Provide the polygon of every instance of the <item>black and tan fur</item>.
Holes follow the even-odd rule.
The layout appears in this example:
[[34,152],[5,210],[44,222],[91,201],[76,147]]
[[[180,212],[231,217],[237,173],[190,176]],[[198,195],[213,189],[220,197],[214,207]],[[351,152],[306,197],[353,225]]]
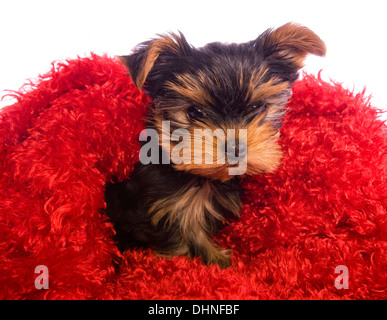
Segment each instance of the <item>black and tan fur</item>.
[[[119,58],[127,67],[132,80],[140,90],[144,89],[152,100],[146,121],[147,127],[156,129],[162,137],[162,121],[168,120],[171,124],[171,132],[179,127],[193,133],[195,129],[247,129],[247,159],[247,175],[261,174],[274,171],[281,163],[281,150],[276,142],[287,102],[291,94],[291,88],[307,54],[325,55],[325,46],[321,39],[306,27],[290,23],[276,29],[269,29],[253,41],[240,44],[211,43],[201,48],[195,48],[188,44],[183,34],[163,35],[139,45],[133,54]],[[158,254],[168,257],[183,255],[191,257],[200,256],[206,264],[218,264],[221,268],[231,265],[229,250],[223,250],[211,240],[211,236],[220,228],[225,219],[239,216],[241,206],[239,176],[230,176],[227,169],[233,165],[225,161],[224,165],[216,162],[216,147],[205,152],[214,156],[214,164],[145,164],[137,163],[130,179],[123,182],[108,184],[106,190],[107,212],[116,227],[118,245],[122,251],[130,247],[142,246],[153,248]],[[232,152],[243,152],[237,143]],[[226,142],[216,138],[215,145]],[[160,154],[165,153],[160,140]],[[191,145],[192,156],[194,151],[194,141]],[[171,142],[171,147],[179,142]]]

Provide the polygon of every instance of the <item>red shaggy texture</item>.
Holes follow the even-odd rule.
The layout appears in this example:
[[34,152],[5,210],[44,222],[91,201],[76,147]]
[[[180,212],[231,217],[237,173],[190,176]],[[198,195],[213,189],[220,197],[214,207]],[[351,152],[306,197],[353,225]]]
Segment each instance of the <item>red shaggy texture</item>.
[[[170,260],[156,257],[150,250],[133,250],[120,255],[111,239],[114,232],[111,224],[103,213],[104,184],[113,177],[128,178],[138,157],[138,135],[143,127],[143,119],[148,98],[134,87],[122,66],[114,59],[94,55],[87,57],[56,64],[37,84],[17,96],[18,102],[0,111],[0,298],[5,299],[381,299],[387,299],[386,246],[387,227],[386,204],[386,125],[377,119],[378,111],[370,106],[363,94],[352,94],[337,84],[326,83],[312,76],[306,76],[295,84],[294,93],[282,131],[281,145],[284,151],[283,166],[273,174],[248,178],[244,182],[244,206],[240,220],[230,224],[215,237],[223,247],[233,248],[232,267],[222,270],[215,266],[203,266],[199,259],[189,260],[181,256]],[[43,264],[49,269],[49,289],[36,290],[34,268]],[[334,269],[341,264],[348,267],[349,289],[337,289],[334,284],[337,276]]]

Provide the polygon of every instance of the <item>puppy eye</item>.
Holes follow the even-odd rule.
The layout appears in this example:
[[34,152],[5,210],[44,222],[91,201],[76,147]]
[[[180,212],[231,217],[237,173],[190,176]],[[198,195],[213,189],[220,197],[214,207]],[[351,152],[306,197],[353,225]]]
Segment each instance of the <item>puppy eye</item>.
[[258,110],[262,112],[265,112],[267,109],[267,105],[265,104],[259,105],[261,104],[256,104],[254,105],[250,108],[254,111]]
[[187,112],[187,114],[188,118],[192,120],[200,119],[200,118],[204,117],[204,113],[201,108],[194,106],[190,106]]

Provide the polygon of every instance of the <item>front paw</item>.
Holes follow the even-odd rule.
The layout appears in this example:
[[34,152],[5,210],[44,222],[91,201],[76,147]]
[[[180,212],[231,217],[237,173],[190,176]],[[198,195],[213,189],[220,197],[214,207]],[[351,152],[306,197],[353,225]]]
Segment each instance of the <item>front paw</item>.
[[203,258],[203,262],[208,265],[215,264],[219,265],[220,268],[223,269],[227,268],[231,266],[231,254],[232,250],[218,250],[211,252],[207,257]]

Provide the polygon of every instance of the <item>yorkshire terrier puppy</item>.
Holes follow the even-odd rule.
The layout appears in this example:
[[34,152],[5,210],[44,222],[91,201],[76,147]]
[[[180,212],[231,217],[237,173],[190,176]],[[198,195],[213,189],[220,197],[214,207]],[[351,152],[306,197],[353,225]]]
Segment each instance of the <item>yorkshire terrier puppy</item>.
[[[223,250],[210,238],[224,223],[226,219],[239,216],[241,206],[240,197],[240,179],[245,175],[253,175],[273,172],[281,163],[281,150],[276,141],[293,84],[298,77],[298,73],[307,54],[325,55],[325,44],[317,35],[304,26],[288,23],[276,29],[269,29],[252,41],[240,44],[211,43],[201,48],[196,48],[188,44],[183,34],[170,34],[139,44],[132,55],[120,57],[121,62],[127,67],[130,77],[140,90],[144,89],[151,100],[145,126],[157,133],[159,137],[156,153],[150,161],[138,161],[128,181],[107,184],[105,195],[107,213],[114,224],[119,248],[122,252],[128,248],[141,246],[154,249],[159,255],[167,257],[182,255],[190,257],[199,256],[205,264],[218,264],[222,269],[231,265],[230,250]],[[213,145],[203,147],[202,139],[213,138]],[[197,154],[200,158],[213,157],[208,161],[196,161]],[[149,151],[155,151],[148,148],[144,155],[149,157]],[[172,148],[177,148],[178,152],[170,153]],[[176,138],[179,130],[185,133]]]

